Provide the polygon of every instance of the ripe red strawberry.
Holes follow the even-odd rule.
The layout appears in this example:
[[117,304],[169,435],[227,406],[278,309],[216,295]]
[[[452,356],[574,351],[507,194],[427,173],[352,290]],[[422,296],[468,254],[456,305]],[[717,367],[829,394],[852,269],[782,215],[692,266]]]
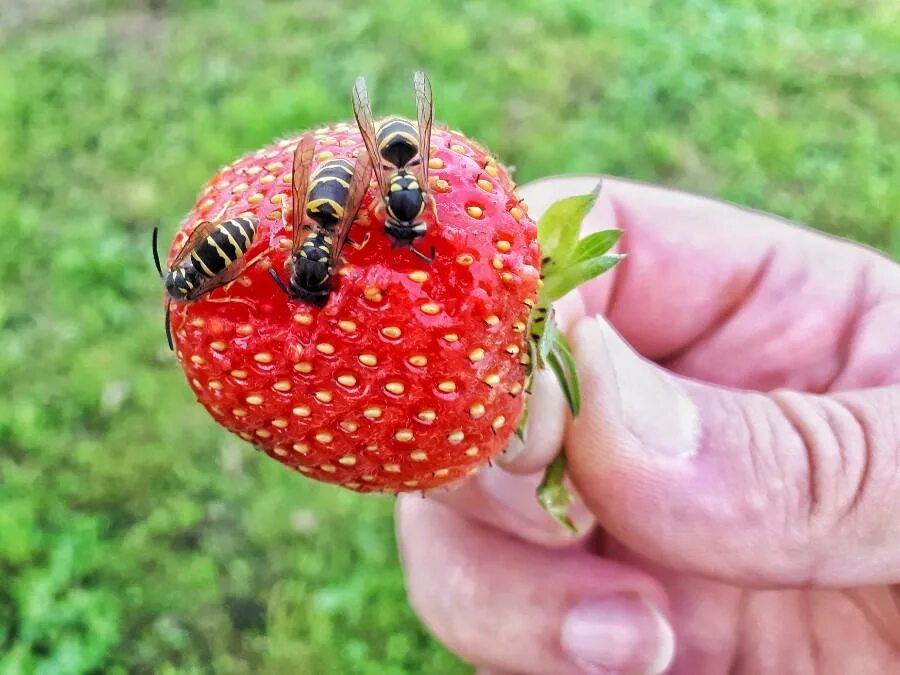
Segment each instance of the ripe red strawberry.
[[[244,258],[247,266],[235,280],[190,304],[173,302],[171,319],[176,354],[196,395],[215,420],[286,465],[312,477],[360,491],[425,489],[455,481],[474,471],[504,448],[522,415],[529,348],[525,341],[529,313],[538,296],[540,256],[536,229],[504,168],[480,146],[458,133],[435,128],[431,141],[430,188],[437,202],[438,224],[427,209],[428,233],[416,246],[437,251],[432,263],[423,262],[407,249],[393,247],[384,230],[384,208],[373,181],[350,237],[365,244],[361,251],[345,245],[346,262],[325,308],[288,300],[266,273],[271,266],[283,277],[291,241],[282,210],[290,207],[291,160],[298,138],[287,139],[242,158],[214,175],[185,221],[169,255],[171,261],[197,222],[253,214],[260,222],[257,238]],[[348,123],[316,130],[316,161],[365,152],[357,129]]]

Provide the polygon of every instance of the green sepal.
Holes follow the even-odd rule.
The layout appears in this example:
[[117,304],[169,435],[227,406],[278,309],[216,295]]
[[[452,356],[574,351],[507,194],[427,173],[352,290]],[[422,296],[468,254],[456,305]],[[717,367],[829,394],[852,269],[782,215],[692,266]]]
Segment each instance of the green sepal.
[[577,370],[572,353],[571,347],[566,337],[559,329],[552,314],[548,314],[538,346],[538,368],[549,366],[556,376],[562,389],[573,416],[577,416],[580,411],[580,388]]
[[516,435],[523,444],[526,440],[526,432],[529,413],[530,408],[526,405],[523,410],[519,423],[515,431]]
[[575,264],[567,261],[565,267],[557,270],[554,274],[545,277],[541,294],[550,302],[557,300],[587,281],[592,279],[609,270],[624,258],[624,254],[607,254],[583,260]]
[[559,332],[558,327],[554,319],[553,309],[549,309],[542,327],[532,333],[540,336],[537,347],[537,368],[542,369],[545,365],[550,354],[553,348],[553,344]]
[[595,232],[588,235],[579,241],[573,254],[567,260],[567,264],[575,264],[593,258],[601,256],[609,252],[621,237],[622,231],[617,229],[612,229]]
[[577,416],[580,412],[581,394],[578,374],[571,348],[565,335],[557,330],[553,347],[548,356],[547,363],[553,371],[560,385],[573,416]]
[[549,276],[575,251],[579,238],[582,221],[593,207],[599,194],[601,185],[599,182],[595,189],[590,194],[568,197],[555,202],[544,212],[538,223],[538,238],[543,259],[542,272],[545,277]]
[[573,501],[573,497],[563,484],[567,462],[564,449],[549,464],[544,474],[543,478],[536,491],[537,499],[547,513],[573,534],[577,533],[577,529],[568,514],[568,510]]

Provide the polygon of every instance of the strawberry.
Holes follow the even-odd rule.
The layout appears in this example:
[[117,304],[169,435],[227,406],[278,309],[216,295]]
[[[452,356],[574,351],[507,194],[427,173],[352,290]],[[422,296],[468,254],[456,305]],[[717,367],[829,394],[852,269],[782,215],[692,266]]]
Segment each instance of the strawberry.
[[[350,235],[359,244],[344,247],[344,262],[324,307],[288,299],[269,275],[284,276],[290,254],[291,162],[300,137],[283,140],[239,159],[213,176],[183,223],[169,254],[170,264],[199,222],[252,215],[259,223],[257,235],[241,260],[239,276],[190,303],[171,302],[171,325],[177,357],[196,396],[216,421],[285,465],[315,479],[363,492],[423,490],[454,482],[472,473],[504,448],[514,430],[523,428],[526,393],[534,368],[551,367],[560,382],[574,416],[579,412],[578,380],[568,343],[553,321],[552,302],[618,263],[622,256],[608,253],[618,239],[619,231],[596,232],[579,239],[580,223],[593,205],[599,191],[558,201],[534,224],[506,169],[483,148],[458,132],[437,128],[431,137],[429,187],[436,208],[426,210],[423,246],[436,252],[431,262],[407,248],[396,248],[385,231],[385,207],[374,180],[370,184]],[[355,157],[366,150],[356,126],[343,123],[315,130],[315,164],[333,157]],[[562,452],[549,467],[536,496],[549,514],[568,528],[570,495],[563,485],[566,458]]]
[[[171,321],[176,355],[197,398],[217,422],[287,466],[313,478],[363,492],[421,490],[453,482],[473,472],[504,448],[522,415],[530,347],[526,341],[529,313],[538,299],[540,259],[537,230],[506,171],[486,150],[457,132],[435,128],[431,139],[430,190],[436,201],[437,223],[430,208],[424,214],[428,229],[420,247],[436,249],[433,262],[423,261],[406,248],[395,248],[384,230],[384,205],[372,182],[350,236],[362,248],[344,247],[345,264],[340,270],[327,304],[321,308],[286,298],[268,275],[270,267],[284,277],[290,246],[289,226],[291,159],[299,138],[289,138],[241,158],[218,172],[208,183],[174,240],[170,261],[199,221],[252,215],[259,219],[259,230],[237,279],[188,304],[172,302]],[[316,161],[366,152],[355,125],[338,124],[316,130]]]

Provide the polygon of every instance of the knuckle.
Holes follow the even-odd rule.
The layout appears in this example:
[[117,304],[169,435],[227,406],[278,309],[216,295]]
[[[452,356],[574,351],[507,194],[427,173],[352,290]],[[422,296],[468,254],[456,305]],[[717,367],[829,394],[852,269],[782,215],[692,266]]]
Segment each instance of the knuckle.
[[862,528],[881,519],[871,517],[874,512],[887,509],[898,489],[898,419],[896,395],[876,395],[857,392],[827,396],[783,392],[773,394],[772,399],[783,418],[784,434],[776,449],[794,488],[800,515],[806,518],[790,523],[804,522],[803,539],[827,547],[836,533],[849,528],[856,535],[863,534]]
[[844,482],[844,488],[838,515],[838,522],[858,530],[867,523],[882,522],[883,519],[870,517],[873,513],[891,507],[898,490],[898,459],[900,455],[900,417],[897,410],[900,401],[895,393],[886,390],[876,393],[871,391],[865,395],[853,394],[835,396],[829,403],[829,417],[841,453]]

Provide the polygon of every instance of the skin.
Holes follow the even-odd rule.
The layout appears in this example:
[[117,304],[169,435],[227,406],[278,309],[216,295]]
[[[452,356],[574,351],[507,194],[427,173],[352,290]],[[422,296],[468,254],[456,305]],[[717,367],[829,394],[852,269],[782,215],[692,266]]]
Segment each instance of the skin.
[[[487,673],[823,673],[900,673],[900,409],[900,267],[874,251],[759,213],[691,195],[607,178],[600,201],[585,223],[586,230],[621,228],[625,263],[566,298],[557,308],[573,344],[583,389],[582,414],[573,422],[551,377],[537,381],[526,445],[514,444],[497,465],[454,490],[398,500],[397,528],[411,604],[426,625],[453,651]],[[542,469],[565,441],[571,480],[581,497],[574,510],[580,533],[575,539],[559,529],[536,507],[532,493]],[[523,190],[534,215],[561,196],[587,193],[598,177],[541,180]]]

